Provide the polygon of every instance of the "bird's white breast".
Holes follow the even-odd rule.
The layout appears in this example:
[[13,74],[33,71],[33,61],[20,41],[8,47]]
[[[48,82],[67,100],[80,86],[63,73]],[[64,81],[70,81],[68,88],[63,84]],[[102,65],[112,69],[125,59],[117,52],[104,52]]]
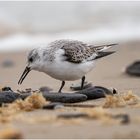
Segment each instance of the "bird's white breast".
[[70,81],[77,80],[81,78],[91,70],[94,66],[94,61],[86,61],[82,63],[72,63],[64,60],[64,55],[63,57],[64,51],[65,50],[59,49],[55,54],[55,60],[51,62],[46,62],[46,65],[43,65],[42,71],[46,73],[52,77],[59,80]]

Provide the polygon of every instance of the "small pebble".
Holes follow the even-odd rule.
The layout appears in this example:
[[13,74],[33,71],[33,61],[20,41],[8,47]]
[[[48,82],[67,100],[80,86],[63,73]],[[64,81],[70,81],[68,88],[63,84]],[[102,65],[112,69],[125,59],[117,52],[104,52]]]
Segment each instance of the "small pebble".
[[12,60],[6,59],[8,60],[4,60],[1,65],[3,65],[1,66],[6,68],[6,67],[10,68],[8,67],[13,67],[14,66],[14,62]]
[[87,96],[82,94],[78,94],[68,93],[55,93],[51,92],[49,93],[42,93],[42,94],[46,99],[46,100],[54,102],[69,103],[73,103],[85,101],[87,100]]
[[18,88],[17,92],[22,94],[27,93],[31,93],[39,91],[37,90],[33,90],[30,88],[28,88],[24,90],[19,90]]
[[84,113],[62,113],[64,114],[60,114],[56,117],[61,118],[67,119],[78,118],[88,118],[89,117],[88,114]]
[[51,110],[61,108],[65,106],[61,103],[57,102],[53,102],[47,105],[43,106],[43,109],[47,109]]
[[3,86],[2,91],[12,91],[11,87],[4,87]]
[[111,90],[104,87],[98,86],[93,86],[95,87],[90,87],[86,89],[84,89],[80,91],[79,91],[75,93],[82,94],[83,94],[87,96],[89,98],[87,99],[92,99],[105,98],[107,94],[108,95],[112,95],[117,93],[117,92],[114,88],[111,92]]
[[10,103],[14,101],[19,98],[19,94],[11,91],[4,91],[0,92],[0,105],[2,105],[2,103]]
[[25,88],[25,92],[32,92],[32,89],[31,88],[27,88],[26,90]]
[[47,92],[52,91],[52,89],[48,87],[44,86],[45,87],[40,87],[39,90],[41,92]]
[[127,67],[125,71],[128,75],[136,76],[140,76],[140,61],[136,61],[134,62]]
[[116,89],[114,87],[112,93],[115,94],[117,94],[118,93]]
[[[70,89],[74,91],[81,90],[81,83],[77,83],[79,84],[72,84],[70,87]],[[84,82],[84,86],[83,89],[85,89],[91,87],[92,87],[92,83]]]
[[121,114],[113,116],[113,118],[120,119],[121,119],[121,124],[126,124],[130,123],[130,119],[129,115],[125,114]]
[[64,105],[60,104],[58,105],[57,105],[53,108],[56,109],[60,109],[64,107]]

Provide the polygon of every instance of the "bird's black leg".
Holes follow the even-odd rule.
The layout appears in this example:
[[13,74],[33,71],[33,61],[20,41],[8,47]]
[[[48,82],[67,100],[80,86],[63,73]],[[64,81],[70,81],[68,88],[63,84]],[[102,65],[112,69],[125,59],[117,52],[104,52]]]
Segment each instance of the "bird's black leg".
[[81,91],[83,89],[85,80],[85,76],[82,77],[81,86]]
[[61,93],[61,91],[65,84],[65,80],[64,82],[63,80],[60,88],[58,92]]

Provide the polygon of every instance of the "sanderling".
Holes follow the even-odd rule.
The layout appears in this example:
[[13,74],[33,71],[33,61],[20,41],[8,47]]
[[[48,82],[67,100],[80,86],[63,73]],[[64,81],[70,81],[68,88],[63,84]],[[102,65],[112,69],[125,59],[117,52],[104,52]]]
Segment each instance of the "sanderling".
[[19,80],[18,84],[22,84],[23,81],[27,75],[31,70],[36,70],[42,72],[43,72],[54,78],[58,80],[61,80],[62,82],[61,86],[58,92],[62,92],[61,91],[65,84],[65,81],[72,81],[80,79],[82,79],[81,86],[81,90],[83,87],[84,83],[86,74],[93,69],[95,60],[102,57],[109,55],[115,52],[116,51],[114,51],[107,52],[103,51],[117,44],[112,44],[99,46],[95,46],[91,44],[84,43],[80,41],[74,40],[57,40],[53,42],[52,42],[45,47],[39,48],[34,49],[29,52],[28,59],[28,64],[25,69]]

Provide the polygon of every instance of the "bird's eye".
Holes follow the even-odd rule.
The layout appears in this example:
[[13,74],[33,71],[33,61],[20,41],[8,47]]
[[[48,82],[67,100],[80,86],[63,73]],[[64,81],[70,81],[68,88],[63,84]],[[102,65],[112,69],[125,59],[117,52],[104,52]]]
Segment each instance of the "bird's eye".
[[33,57],[29,58],[29,62],[33,62],[33,58],[31,58]]

